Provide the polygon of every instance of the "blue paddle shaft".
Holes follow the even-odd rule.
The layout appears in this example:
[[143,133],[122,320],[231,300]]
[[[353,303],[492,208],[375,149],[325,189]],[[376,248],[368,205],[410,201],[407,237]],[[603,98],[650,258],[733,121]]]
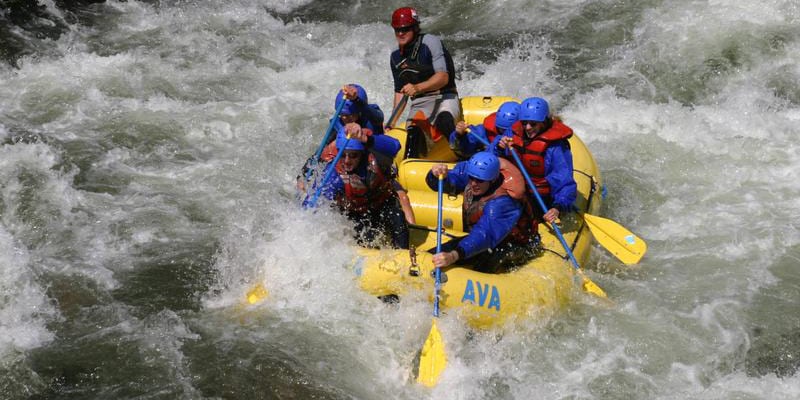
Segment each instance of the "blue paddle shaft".
[[338,105],[327,129],[323,139],[314,156],[315,163],[319,158],[321,154],[328,142],[330,135],[341,112],[346,102],[344,99]]
[[344,153],[344,150],[351,139],[348,136],[342,147],[342,149],[338,151],[336,156],[332,162],[331,167],[326,173],[311,199],[305,204],[305,208],[315,208],[318,199],[324,187],[328,182],[333,174],[336,170],[336,166]]
[[[440,174],[438,182],[438,194],[437,217],[437,243],[436,252],[438,255],[441,251],[443,217],[443,187],[444,175]],[[441,271],[439,267],[435,267],[435,274],[434,309],[433,313],[434,317],[439,317],[439,295],[441,283]]]
[[318,162],[325,147],[328,143],[331,133],[345,103],[344,99],[337,107],[324,136],[317,150],[312,158],[309,164],[305,177],[306,182],[309,182],[313,173],[313,168],[310,168]]

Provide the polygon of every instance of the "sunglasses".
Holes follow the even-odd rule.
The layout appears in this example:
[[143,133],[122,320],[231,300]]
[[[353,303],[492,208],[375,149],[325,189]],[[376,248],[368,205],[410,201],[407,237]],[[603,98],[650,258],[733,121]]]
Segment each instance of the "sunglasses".
[[545,122],[543,121],[539,121],[525,120],[521,120],[520,123],[521,123],[523,127],[527,125],[534,127],[538,124],[541,124]]
[[357,159],[361,157],[361,152],[344,152],[342,156],[344,158],[353,159]]
[[396,34],[409,32],[413,30],[415,26],[411,25],[409,26],[407,26],[398,28],[394,28],[394,31]]

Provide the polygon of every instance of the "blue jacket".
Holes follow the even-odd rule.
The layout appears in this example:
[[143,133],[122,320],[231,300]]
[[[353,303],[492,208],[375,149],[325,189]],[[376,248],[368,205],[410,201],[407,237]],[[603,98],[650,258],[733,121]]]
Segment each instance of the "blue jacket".
[[[457,247],[461,259],[470,258],[484,251],[495,248],[502,243],[515,226],[522,213],[522,207],[520,203],[508,196],[504,195],[488,201],[483,210],[483,214],[474,226],[469,230],[469,234],[460,241]],[[458,162],[452,170],[448,171],[444,184],[444,190],[450,194],[463,193],[468,183],[469,178],[466,172],[467,162]],[[431,189],[438,190],[438,179],[430,171],[426,177],[426,182]],[[491,186],[486,195],[493,194],[497,186]],[[497,185],[502,183],[497,181]]]
[[[391,169],[395,155],[399,152],[401,146],[398,140],[388,135],[371,135],[365,145],[368,152],[372,154],[375,158],[382,170],[387,171]],[[344,192],[345,186],[339,174],[334,171],[327,182],[323,182],[323,188],[321,194],[330,201],[338,195]],[[354,171],[362,180],[366,180],[367,172],[367,165],[368,157],[362,156],[359,164]],[[324,178],[330,169],[335,168],[332,162],[326,165],[322,174]]]
[[[383,124],[384,118],[384,114],[377,104],[364,104],[359,97],[354,101],[358,108],[359,118],[356,122],[363,128],[368,128],[376,135],[383,134],[384,132]],[[338,117],[334,123],[334,127],[338,133],[343,127],[342,121]]]
[[[545,151],[545,178],[550,186],[551,190],[550,205],[547,198],[543,198],[548,208],[554,207],[563,212],[576,210],[574,204],[577,197],[577,185],[573,176],[573,160],[571,151],[566,141],[559,141],[551,144]],[[512,155],[505,150],[498,148],[497,144],[503,135],[498,135],[490,145],[496,155],[507,158],[516,165]],[[539,208],[538,202],[534,202],[534,207]]]
[[471,130],[463,135],[458,135],[455,130],[450,133],[449,141],[450,147],[459,158],[467,159],[478,152],[484,150],[485,146],[481,141],[473,136],[473,133],[481,137],[484,141],[488,142],[488,136],[485,127],[482,125],[469,125],[467,129]]
[[551,194],[552,202],[549,206],[558,208],[561,211],[571,211],[575,209],[574,205],[577,195],[577,185],[573,176],[573,166],[572,153],[566,142],[564,141],[550,145],[545,152],[545,177],[551,188]]

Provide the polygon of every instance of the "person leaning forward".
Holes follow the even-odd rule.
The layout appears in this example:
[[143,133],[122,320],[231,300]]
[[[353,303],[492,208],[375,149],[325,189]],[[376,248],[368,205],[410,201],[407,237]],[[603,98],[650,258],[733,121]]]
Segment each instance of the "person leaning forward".
[[[360,128],[356,125],[348,125],[344,131],[338,133],[336,140],[327,147],[322,155],[323,161],[329,162],[324,169],[323,177],[331,167],[337,170],[329,181],[323,183],[321,192],[324,197],[332,201],[347,218],[354,222],[358,243],[362,245],[376,245],[376,238],[385,237],[391,240],[391,246],[404,249],[409,247],[409,235],[408,226],[393,183],[392,168],[393,159],[400,148],[399,141],[387,135],[374,135],[367,129]],[[335,166],[331,162],[340,151],[344,153]]]
[[[328,141],[325,154],[320,154],[320,159],[324,155],[336,154],[336,147],[331,143],[335,138],[345,136],[349,133],[356,132],[366,132],[370,135],[383,135],[383,113],[377,104],[369,104],[366,90],[360,85],[352,83],[345,86],[338,91],[334,103],[334,109],[339,111],[338,118],[332,121],[332,129],[337,133]],[[411,224],[415,224],[415,217],[406,191],[395,178],[396,172],[393,167],[390,174],[385,174],[392,177],[392,184],[395,190],[407,222]],[[306,180],[310,178],[311,169],[319,160],[314,160],[313,156],[306,161],[301,174],[297,178],[297,187],[299,191],[305,191]],[[395,139],[388,139],[380,138],[380,142],[388,141],[396,143],[399,147],[399,142]],[[391,164],[390,160],[381,160],[381,164]],[[396,154],[396,149],[391,158]]]
[[504,272],[513,267],[523,264],[536,255],[537,245],[536,238],[531,232],[531,221],[532,210],[525,196],[525,185],[519,170],[507,160],[499,158],[490,151],[477,152],[468,161],[458,162],[451,171],[445,164],[435,164],[426,177],[426,182],[431,189],[438,187],[438,175],[444,175],[444,190],[451,194],[463,192],[462,210],[465,229],[469,235],[442,244],[440,253],[434,254],[433,261],[435,266],[441,268],[457,262],[472,265],[476,271],[493,273]]
[[[436,35],[421,33],[417,11],[410,7],[403,7],[394,10],[391,23],[399,47],[391,53],[390,64],[394,82],[395,95],[393,104],[396,109],[404,96],[408,96],[410,107],[406,124],[407,134],[405,158],[417,158],[427,154],[427,143],[422,129],[429,128],[432,140],[437,141],[454,130],[456,121],[462,116],[455,80],[455,70],[451,55]],[[403,107],[397,112],[403,112]]]

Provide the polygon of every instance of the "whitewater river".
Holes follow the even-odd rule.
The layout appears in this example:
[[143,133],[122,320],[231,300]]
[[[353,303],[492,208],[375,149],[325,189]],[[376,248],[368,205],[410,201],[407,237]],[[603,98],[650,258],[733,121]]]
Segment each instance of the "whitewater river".
[[[392,89],[388,58],[395,41],[387,20],[400,2],[244,0],[78,1],[0,2],[0,288],[0,399],[311,399],[798,399],[800,393],[800,6],[795,0],[689,1],[624,0],[510,1],[451,0],[419,3],[423,29],[440,35],[454,55],[460,95],[543,96],[586,143],[600,164],[608,193],[602,213],[639,234],[650,246],[640,265],[627,268],[596,245],[585,271],[616,303],[607,309],[577,294],[575,304],[559,313],[497,331],[469,333],[454,314],[440,319],[450,361],[439,384],[431,390],[414,383],[414,360],[431,326],[431,307],[422,294],[390,307],[360,291],[348,266],[353,253],[348,222],[331,212],[304,213],[296,203],[293,181],[302,163],[317,148],[332,113],[335,93],[344,83],[359,82],[388,114]],[[271,293],[267,301],[254,307],[241,306],[246,289],[263,281]]]

